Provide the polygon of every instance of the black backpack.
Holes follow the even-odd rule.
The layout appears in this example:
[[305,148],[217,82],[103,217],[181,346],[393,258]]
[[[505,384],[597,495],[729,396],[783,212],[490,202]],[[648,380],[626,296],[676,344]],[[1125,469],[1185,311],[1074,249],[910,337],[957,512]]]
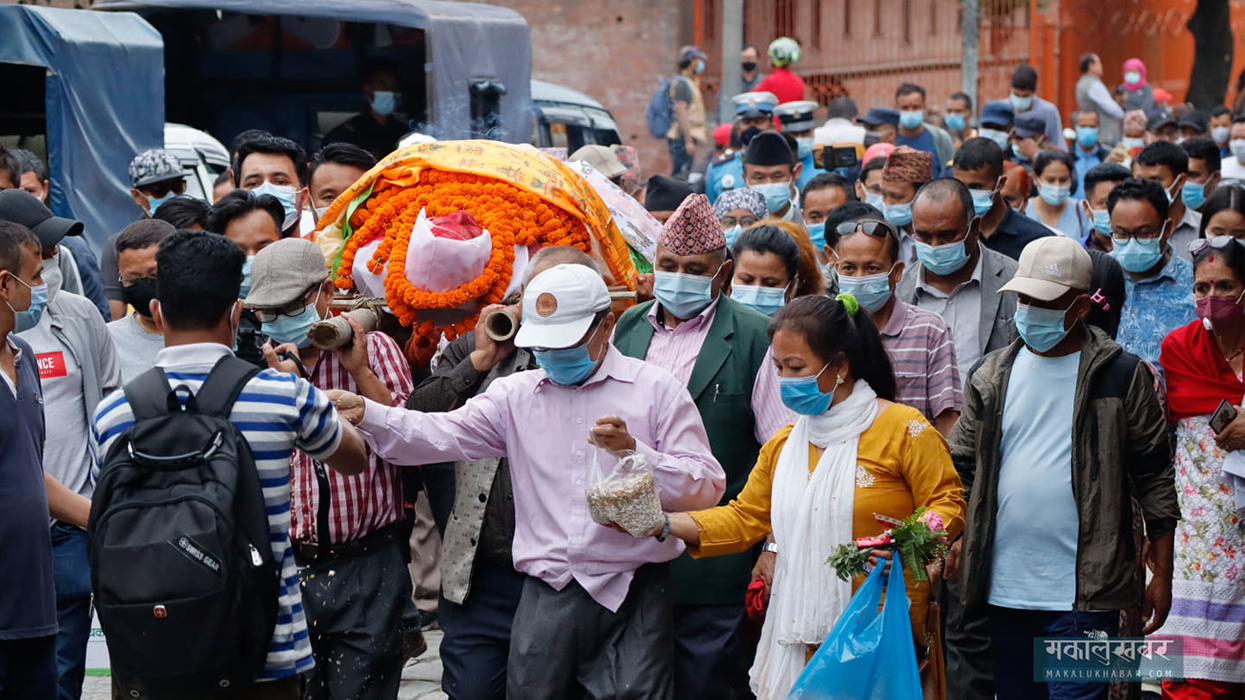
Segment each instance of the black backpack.
[[260,370],[230,355],[217,363],[195,396],[184,386],[172,389],[162,369],[154,368],[125,386],[125,393],[136,422],[119,436],[104,459],[93,499],[88,530],[88,548],[95,605],[108,645],[114,680],[125,698],[196,696],[248,686],[262,670],[278,614],[279,568],[273,557],[264,497],[249,444],[228,417],[245,384]]

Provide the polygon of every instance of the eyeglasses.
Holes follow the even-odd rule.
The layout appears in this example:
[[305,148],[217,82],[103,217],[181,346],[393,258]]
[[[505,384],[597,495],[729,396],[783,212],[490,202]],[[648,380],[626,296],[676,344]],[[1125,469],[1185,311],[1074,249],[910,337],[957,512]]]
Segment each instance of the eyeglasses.
[[144,279],[156,280],[155,277],[147,275],[120,275],[118,280],[124,288],[130,286]]
[[1217,250],[1223,250],[1229,247],[1232,243],[1241,244],[1234,236],[1213,236],[1203,239],[1190,241],[1187,246],[1190,253],[1193,254],[1199,253],[1208,247]]
[[167,180],[146,185],[138,189],[149,197],[160,198],[172,193],[180,195],[185,193],[186,187],[186,183],[184,178],[180,178],[175,180]]
[[317,304],[320,293],[318,284],[316,298],[309,304],[305,301],[309,290],[294,301],[283,307],[272,309],[255,310],[256,317],[263,323],[271,323],[276,321],[278,317],[283,316],[294,318],[300,317]]
[[1145,229],[1130,231],[1122,229],[1112,228],[1111,233],[1112,238],[1121,242],[1127,242],[1133,239],[1151,239],[1159,237],[1164,229],[1161,226],[1157,228]]
[[888,222],[875,220],[865,220],[863,221],[848,221],[838,224],[835,229],[836,233],[841,237],[848,236],[859,230],[867,235],[878,237],[885,237],[889,235],[898,238],[898,234],[894,226]]
[[743,228],[747,228],[757,223],[758,220],[754,217],[746,217],[736,218],[728,215],[720,218],[719,220],[724,229],[728,229],[738,225]]

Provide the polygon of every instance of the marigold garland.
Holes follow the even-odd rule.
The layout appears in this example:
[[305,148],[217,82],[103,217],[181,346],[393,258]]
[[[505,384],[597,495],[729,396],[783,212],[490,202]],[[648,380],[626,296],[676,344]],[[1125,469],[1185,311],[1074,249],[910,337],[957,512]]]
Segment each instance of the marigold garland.
[[[409,188],[386,188],[375,193],[355,210],[349,221],[355,231],[345,244],[334,284],[347,290],[353,287],[352,270],[358,250],[379,238],[384,238],[366,265],[376,275],[387,268],[384,279],[387,303],[400,322],[414,331],[405,351],[413,362],[426,365],[435,352],[437,342],[442,334],[451,340],[474,328],[478,313],[448,326],[438,326],[428,319],[417,321],[418,311],[432,309],[454,309],[478,299],[480,308],[501,301],[513,275],[514,249],[515,245],[570,245],[590,253],[590,238],[581,220],[537,196],[498,180],[474,175],[429,169],[423,172],[419,184]],[[404,276],[410,236],[421,209],[430,217],[445,216],[461,210],[472,214],[479,225],[491,234],[492,254],[482,273],[474,280],[455,289],[439,293],[417,289]]]

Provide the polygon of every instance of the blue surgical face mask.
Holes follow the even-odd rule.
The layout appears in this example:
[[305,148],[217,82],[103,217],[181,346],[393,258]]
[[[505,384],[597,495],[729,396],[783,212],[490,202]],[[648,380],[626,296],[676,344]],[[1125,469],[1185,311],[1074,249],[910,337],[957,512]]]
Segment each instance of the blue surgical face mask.
[[1013,318],[1017,331],[1027,346],[1038,352],[1046,352],[1060,343],[1067,335],[1069,330],[1065,328],[1065,317],[1068,309],[1050,309],[1035,307],[1022,303],[1017,303]]
[[762,194],[766,201],[768,212],[775,214],[782,210],[790,202],[791,194],[791,181],[757,184],[751,184],[747,187]]
[[721,269],[710,276],[695,275],[657,270],[654,274],[654,296],[664,309],[679,319],[684,320],[694,318],[712,303],[712,282]]
[[927,270],[939,275],[948,275],[961,269],[967,262],[969,257],[966,251],[966,238],[949,244],[934,246],[917,241],[914,242],[915,251],[918,259]]
[[798,149],[797,154],[797,158],[802,161],[812,155],[814,143],[812,137],[798,137],[796,138]]
[[825,230],[825,222],[814,224],[807,224],[806,226],[810,239],[818,251],[822,251],[826,245]]
[[734,226],[724,230],[724,234],[727,247],[730,248],[738,237],[742,231],[742,226],[738,224]]
[[262,331],[278,344],[294,343],[300,349],[307,347],[310,343],[310,338],[306,335],[312,325],[322,320],[316,308],[318,297],[317,293],[317,299],[306,306],[302,312],[295,316],[280,315],[275,320],[262,323]]
[[829,407],[833,397],[833,392],[825,393],[820,391],[817,380],[829,365],[827,363],[816,375],[803,377],[779,377],[780,394],[782,402],[791,410],[801,415],[818,415],[825,412]]
[[1125,242],[1118,240],[1113,240],[1113,248],[1111,254],[1126,272],[1143,273],[1155,267],[1162,258],[1161,234],[1151,239],[1142,239],[1132,238]]
[[1011,145],[1011,149],[1013,156],[1017,162],[1028,162],[1029,158],[1022,153],[1019,149],[1018,144],[1014,143]]
[[773,288],[756,285],[737,285],[732,286],[731,296],[732,300],[736,301],[765,315],[771,316],[785,305],[786,288]]
[[1031,108],[1033,103],[1033,96],[1022,97],[1013,93],[1009,95],[1009,101],[1014,111],[1019,112],[1025,111]]
[[40,321],[48,299],[48,288],[46,284],[34,286],[28,284],[13,274],[13,278],[31,290],[31,299],[27,310],[18,312],[6,302],[9,309],[13,312],[15,321],[15,332],[19,333],[35,327]]
[[893,205],[884,205],[883,212],[885,217],[888,222],[897,227],[902,227],[908,225],[912,220],[911,202]]
[[596,366],[596,361],[592,359],[588,345],[600,327],[599,324],[586,341],[570,348],[547,350],[532,350],[538,366],[546,371],[547,376],[556,384],[567,386],[575,385],[585,380]]
[[391,115],[396,110],[396,93],[389,91],[375,91],[372,99],[370,103],[371,108],[378,114],[385,116]]
[[247,256],[242,269],[242,280],[239,292],[239,299],[245,299],[249,293],[251,285],[251,269],[255,256]]
[[1098,141],[1098,127],[1077,127],[1076,131],[1078,143],[1085,148],[1092,148]]
[[1039,183],[1039,197],[1050,206],[1059,206],[1065,203],[1070,195],[1070,186],[1066,185],[1057,185],[1046,183]]
[[978,129],[978,136],[992,140],[1002,149],[1008,149],[1009,134],[1004,131],[983,127]]
[[918,110],[914,111],[899,111],[899,124],[904,128],[909,129],[913,129],[921,125],[924,121],[924,114],[923,110]]
[[153,217],[157,209],[164,203],[174,198],[180,196],[176,193],[171,191],[160,197],[154,197],[148,196],[148,212],[149,217]]
[[1109,236],[1111,232],[1110,219],[1110,215],[1107,209],[1096,210],[1091,208],[1091,215],[1094,230],[1101,234]]
[[696,74],[702,74],[705,69],[705,64],[703,60],[698,59],[695,70]]
[[281,203],[285,216],[282,226],[282,231],[289,228],[299,219],[299,213],[297,207],[297,189],[289,185],[274,185],[266,181],[250,191],[256,196],[267,194],[273,196]]
[[983,216],[993,207],[995,191],[991,190],[986,190],[970,189],[970,193],[973,199],[974,211],[977,216]]
[[966,123],[962,114],[958,113],[948,113],[945,118],[945,124],[948,129],[956,131],[960,131],[966,128]]
[[892,295],[889,278],[894,266],[890,271],[859,277],[850,277],[839,274],[838,279],[840,292],[853,295],[862,307],[869,313],[875,313],[885,305]]
[[865,203],[881,211],[884,207],[883,195],[876,193],[866,191],[865,198]]
[[1186,206],[1192,209],[1197,210],[1205,203],[1206,199],[1204,189],[1204,183],[1193,183],[1187,182],[1182,186],[1181,195],[1182,200]]

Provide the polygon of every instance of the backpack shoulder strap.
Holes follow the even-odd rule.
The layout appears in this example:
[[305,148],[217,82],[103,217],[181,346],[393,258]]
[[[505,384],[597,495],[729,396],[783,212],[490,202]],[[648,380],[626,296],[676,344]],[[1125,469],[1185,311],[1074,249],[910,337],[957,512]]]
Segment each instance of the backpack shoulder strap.
[[164,371],[158,367],[153,367],[125,385],[124,392],[136,423],[166,415],[170,412],[169,403],[172,390]]
[[196,396],[197,407],[200,414],[217,416],[228,419],[232,408],[245,386],[261,370],[254,365],[231,355],[222,358],[212,369]]

